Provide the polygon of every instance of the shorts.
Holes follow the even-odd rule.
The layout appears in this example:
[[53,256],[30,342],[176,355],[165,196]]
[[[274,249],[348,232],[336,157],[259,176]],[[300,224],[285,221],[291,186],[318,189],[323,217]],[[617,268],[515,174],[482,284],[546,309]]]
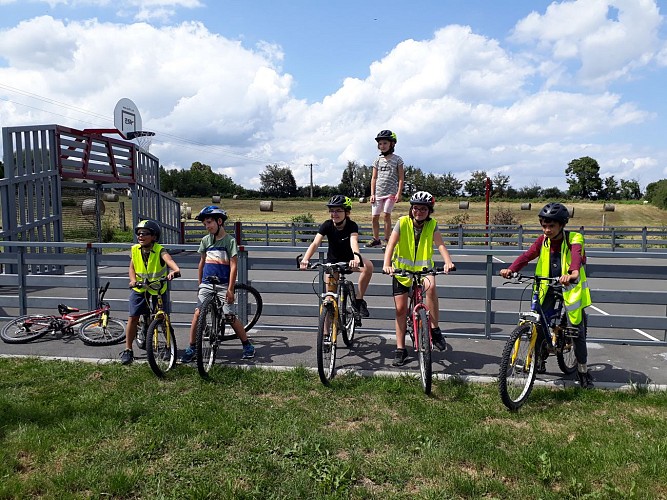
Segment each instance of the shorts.
[[372,216],[378,216],[383,212],[390,214],[393,210],[395,203],[395,199],[394,195],[389,195],[380,198],[376,197],[376,201],[372,204]]
[[411,287],[410,286],[406,286],[401,283],[394,277],[392,277],[392,294],[393,296],[402,295],[410,292]]
[[[237,312],[236,304],[227,304],[226,299],[226,295],[228,287],[228,284],[216,285],[216,292],[223,304],[223,311],[225,315],[236,316]],[[196,309],[201,309],[201,307],[206,300],[213,295],[213,286],[206,283],[199,284],[198,293],[198,300]]]
[[[128,302],[129,316],[132,317],[137,317],[151,313],[151,309],[147,303],[146,298],[144,293],[139,293],[132,288]],[[163,306],[166,313],[170,314],[170,304],[169,291],[168,288],[163,297]],[[158,296],[150,294],[153,309],[157,307]]]

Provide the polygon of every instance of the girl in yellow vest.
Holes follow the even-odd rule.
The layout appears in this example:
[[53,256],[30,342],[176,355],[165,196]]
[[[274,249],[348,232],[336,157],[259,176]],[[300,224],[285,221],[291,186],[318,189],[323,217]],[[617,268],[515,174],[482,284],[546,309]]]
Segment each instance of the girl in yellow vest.
[[[400,217],[392,231],[384,256],[383,271],[387,274],[393,274],[395,269],[404,269],[414,271],[422,270],[424,267],[431,268],[435,265],[432,258],[434,242],[445,263],[444,269],[447,273],[455,268],[437,225],[437,221],[430,217],[434,210],[435,198],[427,191],[419,191],[410,198],[410,215]],[[408,297],[411,284],[411,278],[399,276],[392,276],[392,284],[396,315],[396,339],[397,347],[393,366],[401,366],[406,363],[407,355],[405,343]],[[441,351],[446,348],[446,342],[438,325],[439,315],[439,305],[434,275],[425,277],[426,303],[430,313],[433,344]]]
[[[136,336],[138,323],[140,316],[150,311],[150,307],[145,298],[145,288],[136,285],[146,278],[154,279],[166,276],[169,281],[180,274],[180,270],[170,255],[164,247],[157,243],[161,234],[161,227],[153,220],[141,220],[135,228],[135,233],[139,242],[131,247],[131,259],[129,267],[129,284],[132,288],[129,299],[129,315],[126,327],[126,348],[121,354],[120,360],[122,364],[127,365],[133,362],[134,357],[132,348],[132,344]],[[170,304],[166,283],[159,292],[164,296],[164,308],[168,313]],[[158,292],[148,288],[150,295],[156,296]]]
[[[544,233],[520,256],[508,268],[500,270],[500,275],[505,278],[510,278],[512,273],[517,272],[527,265],[533,258],[538,258],[535,275],[545,277],[558,277],[563,289],[563,297],[569,323],[579,329],[579,335],[574,341],[575,356],[578,363],[577,377],[582,388],[593,388],[593,379],[587,367],[586,316],[584,308],[592,304],[584,267],[585,261],[584,240],[582,234],[563,230],[569,219],[569,210],[561,203],[549,203],[543,207],[538,216]],[[553,309],[555,298],[553,291],[544,281],[541,285],[540,295],[541,305],[544,310]],[[537,373],[546,373],[546,346],[543,345],[538,362]]]

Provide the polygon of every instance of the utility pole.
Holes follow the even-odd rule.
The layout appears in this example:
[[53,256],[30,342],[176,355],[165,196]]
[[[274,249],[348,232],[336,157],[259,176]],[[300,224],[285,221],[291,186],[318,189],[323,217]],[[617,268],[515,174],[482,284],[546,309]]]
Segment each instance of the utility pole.
[[[305,166],[310,166],[310,197],[312,200],[313,196],[313,168],[314,164],[313,163],[305,164]],[[315,166],[318,166],[316,163]]]

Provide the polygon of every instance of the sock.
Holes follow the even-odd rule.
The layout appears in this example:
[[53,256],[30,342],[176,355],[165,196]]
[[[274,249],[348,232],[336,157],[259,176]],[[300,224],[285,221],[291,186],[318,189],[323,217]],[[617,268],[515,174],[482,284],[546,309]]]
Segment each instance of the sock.
[[583,363],[579,363],[578,366],[578,372],[581,373],[587,373],[588,369],[587,368],[587,364]]
[[250,344],[250,341],[248,340],[244,341],[242,341],[242,345],[245,346]]

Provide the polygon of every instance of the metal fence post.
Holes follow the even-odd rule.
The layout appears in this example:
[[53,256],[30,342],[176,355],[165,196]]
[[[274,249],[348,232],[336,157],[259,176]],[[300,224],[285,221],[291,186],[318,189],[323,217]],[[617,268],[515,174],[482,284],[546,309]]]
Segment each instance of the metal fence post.
[[518,246],[519,250],[523,250],[523,227],[524,226],[520,225],[518,227]]
[[642,252],[647,252],[647,228],[645,225],[642,229],[642,244],[641,249],[642,247]]
[[487,339],[491,339],[491,326],[492,304],[492,289],[493,267],[493,256],[490,254],[486,254],[486,279],[485,302],[485,335]]
[[[242,245],[238,249],[238,268],[237,281],[245,284],[249,284],[248,269],[248,253]],[[237,312],[239,313],[240,319],[243,325],[247,324],[248,320],[248,305],[247,294],[238,294]]]
[[27,295],[26,278],[28,271],[25,262],[25,247],[16,247],[17,269],[18,302],[19,310],[19,315],[23,316],[27,314]]
[[296,233],[295,224],[293,221],[291,227],[292,242],[292,246],[296,246]]
[[88,297],[88,304],[89,310],[94,310],[97,306],[97,291],[99,287],[99,278],[97,260],[97,249],[94,248],[92,243],[88,242],[86,249],[86,266]]

